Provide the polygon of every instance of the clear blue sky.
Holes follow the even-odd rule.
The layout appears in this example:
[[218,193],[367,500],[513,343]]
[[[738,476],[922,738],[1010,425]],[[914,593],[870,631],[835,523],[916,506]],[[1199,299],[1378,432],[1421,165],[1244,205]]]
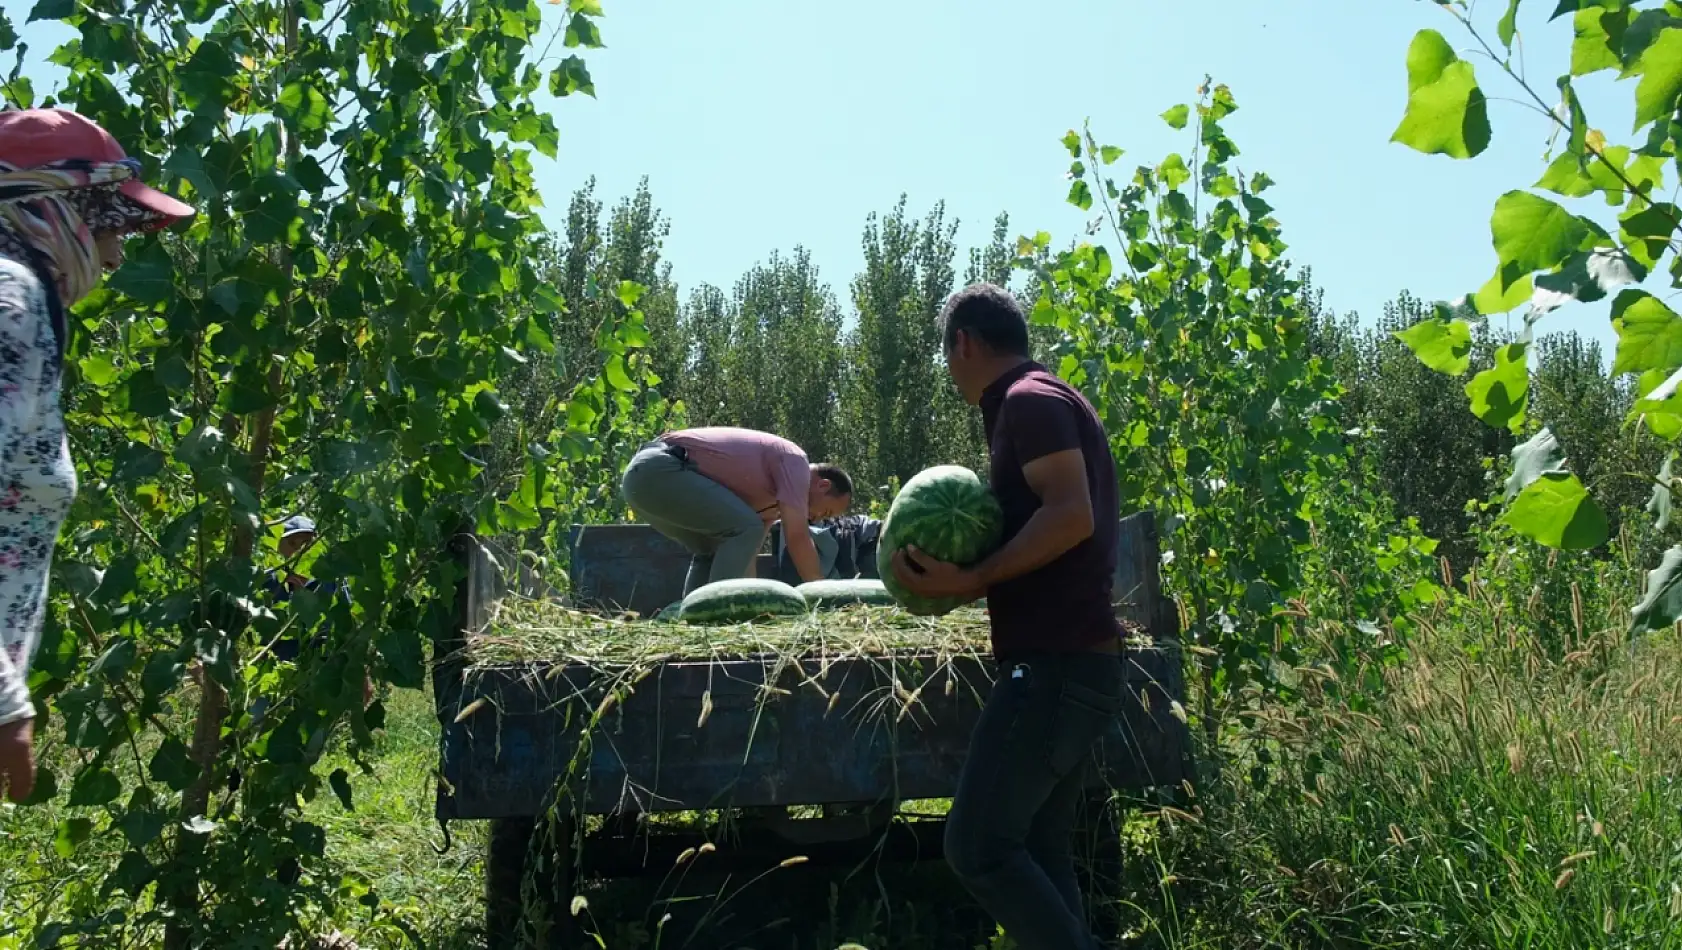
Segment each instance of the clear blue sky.
[[[1063,203],[1067,157],[1058,139],[1089,116],[1098,139],[1128,149],[1118,168],[1152,162],[1190,142],[1157,118],[1170,105],[1189,100],[1206,73],[1231,86],[1242,108],[1228,123],[1246,171],[1265,170],[1280,183],[1271,194],[1296,263],[1311,265],[1332,306],[1370,317],[1403,287],[1431,300],[1476,290],[1495,270],[1487,220],[1500,193],[1532,184],[1543,170],[1546,121],[1509,103],[1494,102],[1495,146],[1471,163],[1421,155],[1388,142],[1406,100],[1405,52],[1415,30],[1431,25],[1461,49],[1471,41],[1434,3],[1418,0],[1041,0],[896,0],[847,4],[794,0],[605,0],[604,48],[588,58],[599,96],[550,102],[563,135],[558,161],[538,160],[549,219],[558,222],[570,192],[592,174],[609,203],[649,176],[656,201],[674,224],[665,250],[683,292],[703,281],[725,286],[772,250],[805,245],[844,302],[847,283],[861,264],[860,233],[867,213],[887,210],[903,191],[918,216],[940,199],[961,222],[960,248],[984,242],[997,212],[1009,211],[1013,234],[1049,230],[1060,242],[1082,230],[1084,215]],[[1569,21],[1544,22],[1555,4],[1530,0],[1522,18],[1530,79],[1547,96],[1569,53]],[[1628,140],[1628,92],[1604,73],[1583,90],[1591,118],[1616,142]],[[1611,352],[1605,303],[1567,306],[1541,327],[1587,331]],[[26,28],[38,93],[56,83],[55,68],[37,63],[69,30],[38,24]],[[1487,60],[1478,59],[1479,78],[1492,98],[1518,94]],[[1504,4],[1482,0],[1481,20],[1491,24]],[[564,7],[544,6],[546,17],[557,23]]]

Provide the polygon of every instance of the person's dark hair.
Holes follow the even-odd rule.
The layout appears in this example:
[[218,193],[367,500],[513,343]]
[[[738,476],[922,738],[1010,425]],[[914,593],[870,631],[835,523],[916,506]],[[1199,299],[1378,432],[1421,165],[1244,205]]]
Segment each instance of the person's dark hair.
[[852,480],[848,474],[838,466],[831,464],[826,463],[813,465],[812,470],[818,477],[831,483],[830,496],[835,497],[852,494],[853,490]]
[[954,293],[944,305],[941,315],[943,350],[950,351],[960,330],[1002,355],[1028,356],[1030,349],[1027,321],[1019,302],[1006,289],[990,283],[976,283]]

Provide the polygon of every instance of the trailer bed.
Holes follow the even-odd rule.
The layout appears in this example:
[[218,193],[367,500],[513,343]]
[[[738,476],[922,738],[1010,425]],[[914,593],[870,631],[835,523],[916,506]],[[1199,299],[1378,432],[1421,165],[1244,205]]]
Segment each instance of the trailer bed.
[[[653,813],[729,808],[949,798],[994,671],[992,661],[973,654],[952,656],[907,651],[874,657],[771,657],[659,663],[639,674],[565,662],[475,668],[460,694],[468,716],[445,727],[443,818],[488,819],[541,814],[556,783],[568,781],[575,813]],[[1179,658],[1159,648],[1141,648],[1127,653],[1129,702],[1101,745],[1089,782],[1096,787],[1137,788],[1178,784],[1184,777]]]

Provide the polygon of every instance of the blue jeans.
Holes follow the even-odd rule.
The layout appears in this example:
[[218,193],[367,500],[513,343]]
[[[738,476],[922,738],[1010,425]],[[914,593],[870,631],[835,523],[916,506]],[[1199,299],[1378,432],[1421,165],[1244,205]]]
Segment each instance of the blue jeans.
[[944,846],[947,860],[966,887],[1022,950],[1096,950],[1100,944],[1087,927],[1073,856],[1074,825],[1094,745],[1120,712],[1124,695],[1124,672],[1120,656],[1097,653],[1016,656],[1000,662],[999,676],[980,716],[946,825]]

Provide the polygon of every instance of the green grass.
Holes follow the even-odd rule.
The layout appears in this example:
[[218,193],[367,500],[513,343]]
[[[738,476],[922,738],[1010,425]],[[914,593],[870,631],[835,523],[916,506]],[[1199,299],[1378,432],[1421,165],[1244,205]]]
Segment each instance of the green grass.
[[[1304,672],[1305,707],[1260,714],[1228,762],[1251,761],[1264,748],[1277,764],[1259,787],[1235,766],[1175,812],[1136,813],[1125,834],[1124,946],[1165,950],[1427,948],[1666,950],[1682,942],[1682,642],[1673,634],[1633,644],[1612,632],[1576,636],[1564,656],[1552,657],[1524,635],[1524,618],[1465,604],[1427,618],[1410,661],[1386,673],[1387,698],[1353,709],[1330,674]],[[480,947],[484,825],[456,822],[448,852],[432,816],[437,729],[428,694],[410,691],[392,695],[373,775],[354,778],[354,812],[326,793],[305,808],[328,832],[331,861],[354,872],[346,887],[378,894],[379,904],[319,925],[341,929],[365,947]],[[760,932],[746,947],[832,948],[848,942],[875,950],[985,946],[985,926],[941,865],[846,876],[780,868],[764,878],[693,879],[682,894],[645,885],[587,886],[588,918],[614,950],[708,946],[705,930],[692,941],[686,923],[699,905],[720,925]],[[72,910],[111,858],[109,839],[97,836],[64,857],[54,850],[54,828],[69,808],[0,810],[0,931],[29,924],[42,909]],[[0,937],[0,950],[31,945],[16,935]]]
[[1254,734],[1287,763],[1263,788],[1230,784],[1209,792],[1192,822],[1176,822],[1151,842],[1140,863],[1158,883],[1138,914],[1146,945],[1192,950],[1238,947],[1347,948],[1418,947],[1568,950],[1572,948],[1668,948],[1682,946],[1682,789],[1676,782],[1682,751],[1682,647],[1674,636],[1632,645],[1613,632],[1594,638],[1555,662],[1522,645],[1495,645],[1437,631],[1419,646],[1417,658],[1390,675],[1390,698],[1359,713],[1334,699],[1324,681],[1316,709],[1263,717]]

